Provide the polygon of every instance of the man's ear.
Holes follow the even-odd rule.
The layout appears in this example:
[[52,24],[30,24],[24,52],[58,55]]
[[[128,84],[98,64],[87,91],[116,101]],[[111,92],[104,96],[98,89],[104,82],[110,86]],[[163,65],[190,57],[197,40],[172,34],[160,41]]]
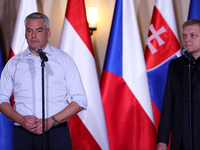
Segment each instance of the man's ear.
[[50,38],[51,33],[50,29],[47,29],[47,37]]

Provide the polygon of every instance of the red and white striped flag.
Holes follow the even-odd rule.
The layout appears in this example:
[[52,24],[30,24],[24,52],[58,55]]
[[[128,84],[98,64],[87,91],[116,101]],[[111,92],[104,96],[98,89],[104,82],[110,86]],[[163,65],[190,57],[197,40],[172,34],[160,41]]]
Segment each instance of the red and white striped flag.
[[110,148],[112,150],[139,150],[143,149],[148,150],[156,150],[156,133],[154,125],[154,121],[152,108],[149,90],[146,70],[142,46],[135,12],[134,4],[133,0],[117,0],[116,3],[109,40],[107,50],[103,73],[101,83],[101,88],[103,104],[105,115]]
[[86,111],[83,111],[71,119],[69,121],[70,134],[71,134],[73,149],[90,150],[97,150],[99,149],[108,150],[109,148],[107,133],[104,115],[101,97],[100,90],[96,68],[92,47],[86,15],[84,0],[68,0],[65,18],[59,48],[67,53],[72,57],[75,62],[77,66],[82,79],[83,84],[85,89],[88,101],[88,107]]
[[25,38],[25,26],[24,21],[27,15],[34,12],[38,12],[37,4],[37,0],[20,0],[17,16],[14,30],[13,35],[10,51],[10,55],[9,58],[11,58],[13,56],[26,49],[28,45]]

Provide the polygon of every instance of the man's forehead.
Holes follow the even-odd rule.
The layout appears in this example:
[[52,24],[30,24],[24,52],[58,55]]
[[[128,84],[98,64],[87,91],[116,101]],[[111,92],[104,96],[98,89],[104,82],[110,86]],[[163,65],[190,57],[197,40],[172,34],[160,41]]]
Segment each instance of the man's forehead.
[[28,28],[41,29],[45,28],[45,23],[43,19],[30,19],[29,21],[28,19],[26,26],[26,30]]

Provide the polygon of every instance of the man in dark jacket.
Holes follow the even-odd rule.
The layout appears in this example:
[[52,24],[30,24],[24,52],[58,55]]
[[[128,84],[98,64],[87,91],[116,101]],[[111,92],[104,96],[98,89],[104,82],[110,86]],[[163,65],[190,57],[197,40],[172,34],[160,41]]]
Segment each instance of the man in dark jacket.
[[[187,21],[182,25],[182,29],[183,43],[185,49],[195,58],[195,62],[190,61],[191,67],[191,88],[189,89],[189,69],[188,65],[190,60],[184,56],[178,58],[171,61],[169,65],[166,85],[161,114],[159,125],[157,141],[157,150],[166,150],[169,143],[170,135],[171,132],[171,141],[170,150],[186,150],[190,149],[190,140],[192,139],[192,148],[194,150],[200,150],[200,57],[200,19],[193,19]],[[191,117],[190,116],[189,93],[191,89]],[[190,139],[190,128],[191,130],[192,137]],[[191,128],[190,127],[190,117],[191,119]]]

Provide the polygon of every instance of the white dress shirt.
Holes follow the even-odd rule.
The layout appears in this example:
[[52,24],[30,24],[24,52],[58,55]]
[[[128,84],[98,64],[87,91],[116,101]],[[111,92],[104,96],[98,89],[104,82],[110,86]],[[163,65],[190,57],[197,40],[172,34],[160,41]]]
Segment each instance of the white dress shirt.
[[[5,66],[2,72],[0,86],[0,103],[5,102],[10,103],[10,97],[13,92],[14,94],[15,108],[17,112],[24,116],[29,115],[33,115],[39,118],[42,118],[42,75],[41,60],[39,56],[36,56],[30,52],[29,47],[26,50],[22,52],[11,58]],[[77,102],[82,108],[86,109],[87,105],[87,101],[86,96],[80,76],[76,66],[74,62],[70,56],[64,52],[48,44],[44,50],[48,58],[48,62],[45,62],[44,73],[44,82],[45,114],[45,119],[59,112],[65,108],[69,104],[68,99],[70,96],[71,102]]]

